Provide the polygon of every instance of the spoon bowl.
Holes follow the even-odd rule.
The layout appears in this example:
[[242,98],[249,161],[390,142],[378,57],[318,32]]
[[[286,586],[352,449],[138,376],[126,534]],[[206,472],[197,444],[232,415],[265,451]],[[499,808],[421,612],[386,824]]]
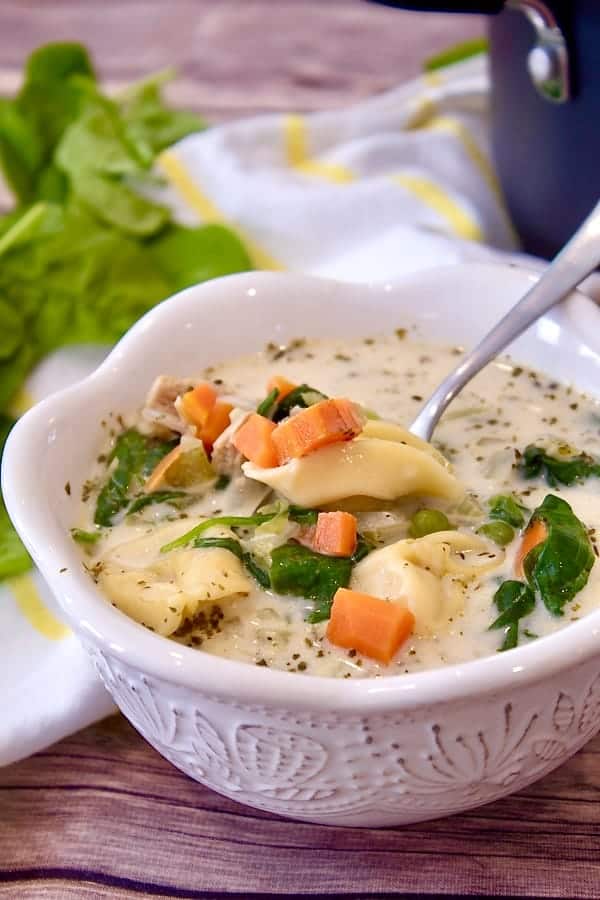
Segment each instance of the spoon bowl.
[[600,201],[567,244],[543,273],[539,280],[500,320],[472,351],[468,353],[432,394],[410,427],[411,432],[425,440],[429,441],[438,422],[448,405],[475,375],[545,313],[561,301],[600,264]]

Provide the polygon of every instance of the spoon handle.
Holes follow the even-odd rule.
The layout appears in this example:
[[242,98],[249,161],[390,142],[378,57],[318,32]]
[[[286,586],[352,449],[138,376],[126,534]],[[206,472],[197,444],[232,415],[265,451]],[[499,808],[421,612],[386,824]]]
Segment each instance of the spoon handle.
[[590,214],[534,285],[441,383],[428,400],[410,427],[410,431],[428,441],[442,414],[450,402],[477,373],[541,316],[559,302],[600,264],[600,202],[598,202]]

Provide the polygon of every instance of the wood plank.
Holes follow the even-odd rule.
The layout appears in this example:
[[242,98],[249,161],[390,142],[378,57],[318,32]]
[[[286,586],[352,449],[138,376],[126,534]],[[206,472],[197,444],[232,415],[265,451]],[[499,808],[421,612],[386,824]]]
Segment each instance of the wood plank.
[[0,772],[0,886],[9,878],[16,897],[38,897],[40,885],[70,885],[91,882],[111,897],[117,889],[172,895],[174,891],[252,893],[364,895],[384,896],[395,891],[488,896],[597,898],[600,881],[599,832],[600,816],[600,737],[596,738],[569,763],[526,791],[464,815],[399,829],[376,830],[321,827],[286,820],[239,805],[212,792],[180,774],[141,739],[121,716],[115,716],[33,757]]
[[353,0],[323,3],[318,0],[218,0],[177,0],[167,3],[157,0],[108,0],[101,2],[66,0],[28,0],[4,0],[0,7],[0,66],[6,83],[20,73],[26,54],[45,40],[81,39],[89,46],[103,78],[123,82],[176,64],[181,76],[182,101],[217,119],[265,110],[318,109],[345,104],[389,87],[417,73],[425,57],[465,37],[481,33],[481,19],[473,16],[425,16]]

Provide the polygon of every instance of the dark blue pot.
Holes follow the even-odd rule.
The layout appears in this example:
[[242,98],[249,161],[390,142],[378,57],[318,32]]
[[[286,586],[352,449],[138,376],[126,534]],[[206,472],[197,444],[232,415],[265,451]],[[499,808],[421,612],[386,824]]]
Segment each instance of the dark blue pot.
[[444,3],[392,0],[375,0],[391,6],[427,11],[490,13],[489,27],[492,86],[492,139],[495,162],[509,210],[525,250],[546,257],[552,257],[573,233],[600,196],[600,0],[550,0],[544,4],[554,15],[565,38],[568,52],[571,95],[565,102],[555,103],[544,98],[535,87],[527,67],[527,59],[536,39],[532,25],[522,12],[504,8],[502,0]]

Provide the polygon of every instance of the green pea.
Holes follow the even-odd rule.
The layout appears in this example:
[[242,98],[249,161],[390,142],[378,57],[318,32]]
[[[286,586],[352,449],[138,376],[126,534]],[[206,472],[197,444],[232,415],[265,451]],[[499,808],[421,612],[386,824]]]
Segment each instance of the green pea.
[[437,532],[450,530],[452,527],[447,517],[443,512],[433,509],[421,509],[416,512],[411,519],[408,532],[410,537],[415,538],[419,538]]
[[515,533],[513,528],[503,521],[498,520],[482,525],[477,531],[477,533],[483,535],[502,547],[506,546],[514,539]]

